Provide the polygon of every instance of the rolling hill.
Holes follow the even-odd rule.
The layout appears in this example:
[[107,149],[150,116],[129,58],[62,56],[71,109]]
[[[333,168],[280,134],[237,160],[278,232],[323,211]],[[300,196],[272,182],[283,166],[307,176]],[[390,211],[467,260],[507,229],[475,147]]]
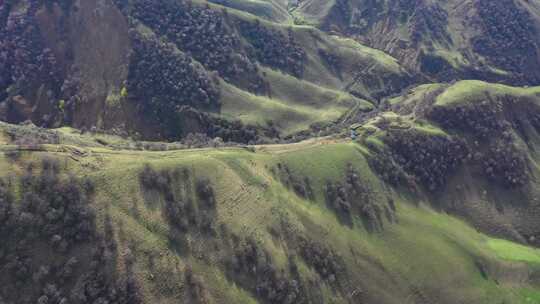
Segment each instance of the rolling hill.
[[119,303],[414,303],[537,303],[540,287],[537,276],[540,253],[538,249],[538,215],[537,154],[540,89],[511,87],[476,81],[462,81],[451,85],[425,84],[389,101],[387,110],[366,121],[360,128],[358,141],[335,136],[288,144],[192,149],[163,143],[157,152],[150,146],[110,135],[84,134],[68,128],[51,130],[30,126],[1,125],[2,218],[3,254],[4,268],[15,276],[3,276],[3,301],[18,303],[16,290],[25,289],[23,301],[64,298],[79,304],[98,300]]
[[0,304],[107,304],[167,303],[356,304],[515,304],[540,303],[540,166],[540,56],[538,51],[540,4],[537,0],[464,1],[412,0],[253,0],[46,0],[3,0],[0,5]]

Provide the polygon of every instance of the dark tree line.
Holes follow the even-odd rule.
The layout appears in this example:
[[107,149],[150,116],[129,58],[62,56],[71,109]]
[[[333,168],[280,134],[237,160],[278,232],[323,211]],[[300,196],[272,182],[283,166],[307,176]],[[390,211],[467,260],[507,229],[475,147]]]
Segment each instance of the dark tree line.
[[341,78],[342,71],[343,65],[340,58],[334,54],[323,49],[319,49],[318,52],[319,57],[321,58],[328,69],[334,72],[337,76]]
[[211,137],[220,137],[226,142],[232,142],[253,144],[261,142],[264,142],[264,137],[274,134],[272,129],[265,129],[251,125],[246,125],[239,120],[234,120],[232,121],[217,117],[210,117],[207,113],[205,116],[208,122],[207,134]]
[[479,102],[471,102],[460,105],[445,107],[433,107],[428,113],[428,117],[446,128],[472,133],[475,138],[482,140],[490,139],[491,135],[497,134],[503,131],[505,127],[505,122],[502,110],[502,106],[491,100],[486,100]]
[[408,174],[414,177],[420,184],[425,186],[430,191],[436,191],[446,184],[447,179],[450,175],[459,165],[463,163],[468,154],[468,147],[465,142],[456,137],[448,136],[441,136],[423,133],[413,129],[408,130],[389,130],[388,136],[384,139],[392,151],[392,159]]
[[412,186],[407,183],[410,181],[414,183],[414,181],[410,180],[407,175],[404,171],[396,162],[392,157],[392,153],[379,148],[373,145],[368,145],[370,149],[376,151],[376,154],[368,158],[368,162],[371,169],[375,172],[386,182],[391,185],[395,187],[402,186]]
[[162,127],[172,134],[180,134],[182,131],[178,121],[179,112],[183,106],[189,106],[200,109],[219,109],[219,89],[217,80],[208,75],[193,62],[191,58],[175,50],[173,45],[145,37],[133,31],[133,51],[130,57],[130,62],[128,80],[128,92],[137,98],[142,111],[152,116],[156,123],[160,123]]
[[129,74],[128,91],[132,92],[144,100],[156,116],[162,112],[175,112],[182,105],[189,105],[199,108],[216,108],[219,104],[219,91],[217,80],[211,78],[188,57],[176,51],[173,45],[159,41],[145,38],[135,33],[133,40],[133,52],[130,58],[131,63]]
[[386,205],[381,206],[374,201],[369,185],[363,184],[357,171],[349,164],[345,173],[345,182],[327,182],[325,188],[325,198],[327,206],[336,212],[341,221],[349,225],[353,225],[352,217],[356,215],[360,217],[367,231],[373,232],[382,230],[384,226],[383,215],[386,215],[388,221],[392,223],[395,219],[394,210],[390,209]]
[[135,31],[131,31],[132,36],[133,50],[130,59],[127,88],[129,99],[137,103],[139,110],[139,114],[150,118],[164,132],[164,136],[168,139],[179,139],[192,134],[204,134],[207,138],[191,136],[202,144],[209,138],[220,138],[227,142],[250,143],[258,142],[264,134],[271,132],[251,126],[247,126],[237,120],[231,121],[220,118],[206,112],[219,112],[220,106],[220,92],[219,81],[215,74],[208,73],[189,56],[177,50],[174,44],[143,36]]
[[[453,106],[441,107],[435,107],[428,113],[429,117],[449,130],[457,131],[463,134],[472,134],[468,158],[480,168],[482,174],[490,179],[508,187],[516,187],[525,185],[530,179],[528,158],[526,154],[518,148],[513,130],[526,142],[528,141],[528,132],[523,126],[529,124],[536,130],[540,130],[540,114],[534,105],[530,104],[525,100],[516,100],[512,98],[501,98],[496,100],[489,98],[481,102],[471,102]],[[481,150],[480,146],[487,147]]]
[[189,1],[164,1],[138,0],[134,3],[133,16],[154,30],[157,34],[165,36],[179,48],[201,63],[206,69],[218,72],[221,77],[253,92],[264,92],[264,84],[262,79],[259,75],[257,65],[247,57],[241,46],[240,39],[234,30],[228,23],[228,17],[226,11],[222,12],[198,5],[194,5]]
[[268,28],[262,25],[258,19],[254,22],[238,21],[238,27],[243,37],[251,44],[252,48],[248,49],[249,55],[263,64],[281,70],[299,78],[303,76],[305,60],[307,60],[305,51],[301,47],[295,40],[293,36],[292,29],[288,29],[287,35],[285,35],[278,30]]

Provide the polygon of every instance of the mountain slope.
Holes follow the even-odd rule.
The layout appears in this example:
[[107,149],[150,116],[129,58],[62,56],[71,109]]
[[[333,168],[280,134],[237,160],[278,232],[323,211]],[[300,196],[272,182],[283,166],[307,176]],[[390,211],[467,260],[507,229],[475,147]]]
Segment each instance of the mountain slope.
[[527,1],[515,0],[496,1],[480,0],[456,1],[393,0],[373,1],[331,1],[308,0],[299,2],[298,7],[293,10],[293,14],[308,24],[312,24],[326,31],[335,31],[358,39],[368,45],[385,51],[399,59],[404,65],[428,76],[434,81],[472,78],[523,85],[539,84],[538,66],[540,62],[538,31],[540,27],[540,3],[536,0]]
[[[329,36],[315,29],[264,22],[236,10],[227,10],[217,6],[177,1],[72,1],[54,1],[45,3],[40,1],[9,1],[2,5],[2,69],[0,117],[8,122],[19,122],[29,119],[38,125],[49,126],[71,125],[80,128],[118,129],[132,134],[139,133],[143,138],[178,139],[196,131],[230,140],[246,142],[264,138],[269,131],[268,124],[275,120],[279,131],[285,136],[292,130],[304,130],[313,123],[331,123],[366,99],[374,103],[383,96],[397,92],[412,82],[413,77],[392,57],[350,41]],[[278,113],[262,118],[239,120],[255,127],[257,134],[232,135],[240,132],[230,117],[237,114],[228,110],[230,102],[255,104],[257,108],[265,108],[271,111],[275,104],[283,104]],[[279,127],[284,115],[296,116],[294,125]],[[324,118],[315,113],[332,108],[335,113]],[[293,107],[301,104],[306,108],[299,113]],[[345,108],[339,103],[343,100],[338,95],[348,100]],[[250,111],[249,116],[258,115],[256,111]]]
[[[3,220],[21,223],[15,216],[20,212],[41,218],[39,209],[27,209],[30,192],[47,203],[46,190],[19,189],[18,176],[34,175],[36,179],[21,178],[21,182],[37,186],[41,183],[69,183],[77,188],[78,180],[68,179],[67,173],[78,176],[82,189],[93,189],[89,197],[95,225],[88,239],[77,239],[62,252],[53,241],[41,243],[59,261],[75,258],[79,261],[67,277],[76,285],[61,285],[61,267],[56,271],[49,260],[40,259],[32,249],[46,236],[48,229],[27,240],[30,247],[8,247],[3,263],[10,263],[13,256],[26,257],[25,269],[14,281],[11,276],[0,276],[4,282],[1,296],[8,303],[16,301],[14,283],[26,290],[23,300],[34,301],[52,289],[57,298],[65,297],[75,303],[105,299],[119,303],[167,303],[179,300],[186,303],[475,303],[529,303],[538,299],[537,271],[540,254],[537,249],[489,237],[449,214],[433,211],[440,201],[420,188],[416,193],[402,186],[394,187],[385,181],[370,161],[377,156],[370,146],[357,143],[322,140],[314,140],[297,144],[260,146],[250,151],[241,148],[203,149],[156,152],[113,150],[84,137],[60,133],[59,144],[36,146],[33,153],[23,146],[12,145],[9,134],[28,135],[29,127],[3,126],[5,143],[0,161],[4,183],[3,193],[13,191],[11,211]],[[86,258],[77,248],[103,242],[103,257]],[[50,271],[42,279],[32,282],[32,275],[44,267]],[[97,285],[102,291],[85,294],[81,286]],[[101,261],[105,268],[92,270],[90,261]],[[121,297],[125,289],[135,298],[129,301]],[[16,263],[6,274],[21,272]],[[119,291],[115,298],[110,298],[112,288]],[[47,284],[54,284],[54,288],[40,289]],[[34,173],[25,173],[30,163]],[[6,210],[6,200],[2,200],[1,210]],[[78,149],[73,146],[74,140],[80,140]],[[1,232],[6,241],[6,225]],[[58,181],[46,177],[57,176]]]
[[539,151],[540,147],[539,27],[540,3],[536,0],[364,0],[296,1],[196,0],[4,0],[0,5],[0,304],[211,303],[311,304],[320,303],[414,304],[441,303],[540,303]]
[[[191,133],[201,133],[234,141],[248,142],[264,141],[278,133],[282,138],[309,129],[311,125],[330,124],[342,116],[350,115],[347,110],[367,101],[377,104],[380,99],[393,95],[414,84],[465,79],[475,79],[519,85],[538,85],[539,71],[538,35],[540,4],[536,1],[402,1],[340,1],[264,2],[226,1],[217,5],[200,2],[135,0],[131,1],[40,1],[10,0],[1,5],[2,78],[0,82],[0,118],[15,123],[29,119],[38,125],[49,126],[70,125],[79,128],[98,128],[150,139],[180,139]],[[328,96],[328,89],[348,97],[349,103],[341,104],[342,99]],[[254,131],[246,133],[240,130],[240,124],[247,124]],[[245,112],[236,120],[238,106]],[[288,124],[281,123],[289,116],[294,117]],[[334,113],[321,117],[321,111]],[[263,117],[254,109],[262,109]],[[292,109],[301,104],[302,110]]]

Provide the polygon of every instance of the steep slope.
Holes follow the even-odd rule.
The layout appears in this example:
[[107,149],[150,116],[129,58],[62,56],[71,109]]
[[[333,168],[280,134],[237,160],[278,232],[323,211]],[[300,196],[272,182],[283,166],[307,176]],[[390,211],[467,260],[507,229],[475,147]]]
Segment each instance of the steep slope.
[[312,24],[328,32],[335,32],[352,37],[368,45],[385,51],[399,59],[406,66],[431,77],[433,81],[473,78],[494,81],[502,81],[513,84],[539,84],[540,80],[538,72],[540,61],[539,45],[540,13],[540,2],[536,0],[511,0],[497,1],[481,0],[451,1],[411,0],[393,0],[329,1],[308,0],[300,2],[291,12],[305,23]]
[[[1,47],[0,116],[2,120],[16,123],[31,119],[36,125],[51,126],[71,125],[78,128],[115,130],[154,139],[179,139],[190,133],[200,132],[227,140],[246,142],[272,137],[276,131],[285,136],[316,123],[331,123],[355,108],[370,110],[366,100],[375,104],[380,97],[399,91],[413,82],[413,77],[392,57],[350,41],[332,37],[313,28],[292,26],[262,21],[251,15],[213,5],[180,1],[43,1],[11,0],[1,4]],[[244,132],[241,124],[250,124],[252,132]],[[246,113],[239,116],[237,110]]]
[[[416,191],[418,187],[427,189],[439,208],[466,218],[478,228],[486,232],[499,235],[522,242],[529,242],[536,245],[539,231],[537,219],[538,209],[538,154],[536,147],[540,138],[538,122],[540,99],[540,87],[519,88],[476,81],[463,81],[450,85],[426,85],[413,89],[406,95],[389,100],[389,111],[369,122],[363,127],[366,144],[385,155],[378,163],[378,168],[384,172],[387,179],[395,183],[404,180],[407,187]],[[400,176],[391,163],[403,169]]]
[[[43,135],[54,132],[2,124],[4,143],[0,157],[0,171],[4,181],[0,203],[2,225],[0,232],[3,242],[26,242],[26,246],[3,246],[0,298],[7,303],[55,303],[63,298],[73,303],[91,303],[104,300],[121,303],[354,303],[536,303],[539,292],[537,274],[540,254],[537,249],[489,237],[450,215],[433,211],[439,201],[420,189],[416,192],[386,182],[371,163],[378,154],[363,144],[320,139],[295,144],[260,146],[249,150],[238,148],[183,150],[163,152],[114,150],[92,142],[92,138],[58,133],[58,143],[38,146],[13,145],[12,138],[35,132]],[[71,210],[78,210],[90,222],[81,226],[70,226]],[[66,194],[67,201],[50,200],[50,190]],[[82,237],[54,233],[63,225],[65,231]],[[87,246],[98,248],[90,257],[84,253]],[[29,230],[9,230],[25,222]],[[73,197],[81,197],[80,203],[73,202]],[[73,205],[63,210],[65,201]],[[36,253],[51,252],[45,257]]]

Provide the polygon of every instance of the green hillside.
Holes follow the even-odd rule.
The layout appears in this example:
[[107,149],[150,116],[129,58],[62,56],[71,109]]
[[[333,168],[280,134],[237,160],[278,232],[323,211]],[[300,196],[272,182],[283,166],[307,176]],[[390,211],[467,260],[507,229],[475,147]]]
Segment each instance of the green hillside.
[[[276,288],[274,297],[295,303],[310,301],[325,303],[424,303],[535,303],[540,287],[535,279],[540,253],[531,247],[491,237],[473,228],[459,216],[433,210],[442,199],[389,185],[370,164],[377,152],[371,147],[344,139],[319,139],[288,145],[272,145],[249,148],[196,149],[156,152],[112,149],[92,141],[93,137],[79,137],[71,133],[61,133],[59,144],[38,146],[32,151],[22,146],[5,145],[0,159],[2,178],[13,181],[24,174],[27,166],[34,163],[33,172],[39,175],[44,161],[57,161],[61,180],[71,174],[92,181],[95,191],[91,207],[95,210],[97,231],[108,234],[116,246],[112,271],[117,276],[126,275],[126,263],[131,263],[129,272],[139,284],[138,292],[144,303],[167,303],[181,299],[214,303],[257,303],[269,301],[272,292],[262,288]],[[250,252],[243,246],[253,246],[258,259],[233,262],[228,259]],[[195,210],[170,214],[171,204],[194,204]],[[349,203],[333,197],[329,185],[346,192]],[[201,194],[200,181],[215,200],[214,205],[205,207],[207,197]],[[179,223],[185,215],[196,223],[182,229]],[[244,270],[242,263],[255,263],[256,270]],[[23,190],[11,182],[15,197]],[[7,125],[3,125],[4,134],[15,132]],[[193,298],[193,283],[200,299]],[[196,274],[195,284],[188,274],[192,272]],[[78,148],[71,145],[77,140],[81,141]],[[265,267],[270,267],[279,273],[268,272]],[[16,134],[29,127],[18,127]],[[170,190],[174,199],[166,198]],[[127,255],[135,262],[126,262]],[[240,243],[231,247],[231,241]],[[5,135],[7,142],[13,137]]]
[[[0,82],[0,120],[18,124],[30,119],[36,125],[55,128],[65,126],[89,130],[93,128],[118,134],[122,133],[143,139],[172,141],[181,139],[193,132],[237,142],[268,142],[272,140],[270,133],[285,137],[297,132],[310,130],[312,125],[331,124],[361,108],[367,110],[366,100],[375,105],[383,97],[397,93],[414,82],[414,76],[390,55],[363,45],[356,41],[332,35],[313,27],[294,24],[285,2],[232,1],[215,3],[169,0],[160,2],[148,0],[89,2],[79,3],[55,0],[48,4],[23,0],[2,7],[0,23],[8,25],[13,20],[23,20],[16,26],[2,28],[0,44],[6,55],[1,62],[3,78]],[[15,54],[33,54],[26,59]],[[248,128],[255,131],[249,134],[241,131]],[[59,36],[67,41],[58,45]],[[39,75],[32,70],[39,67]]]
[[98,0],[0,0],[0,304],[540,304],[540,0]]

